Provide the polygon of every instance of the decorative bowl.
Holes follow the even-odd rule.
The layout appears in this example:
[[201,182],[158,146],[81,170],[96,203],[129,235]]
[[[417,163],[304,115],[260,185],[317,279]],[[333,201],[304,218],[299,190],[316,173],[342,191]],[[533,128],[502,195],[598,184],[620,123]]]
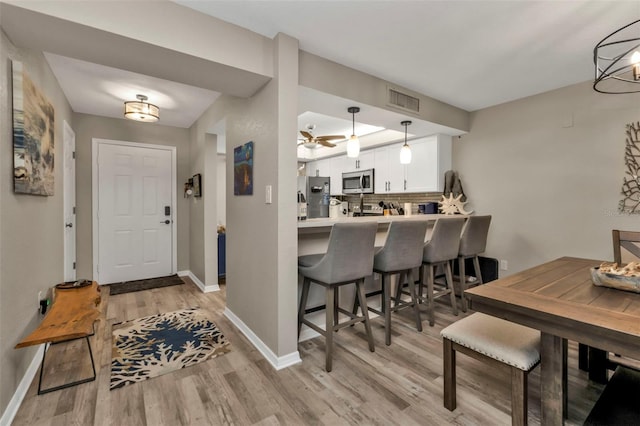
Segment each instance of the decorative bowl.
[[598,267],[593,267],[591,270],[591,276],[594,285],[635,292],[640,294],[640,277],[629,277],[627,276],[601,272]]

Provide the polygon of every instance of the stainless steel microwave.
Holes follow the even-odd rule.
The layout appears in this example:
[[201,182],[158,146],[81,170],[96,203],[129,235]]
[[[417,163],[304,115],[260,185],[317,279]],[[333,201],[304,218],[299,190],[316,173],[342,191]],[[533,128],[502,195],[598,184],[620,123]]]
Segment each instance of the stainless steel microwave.
[[342,194],[369,194],[374,193],[374,169],[368,169],[364,170],[356,171],[342,174]]

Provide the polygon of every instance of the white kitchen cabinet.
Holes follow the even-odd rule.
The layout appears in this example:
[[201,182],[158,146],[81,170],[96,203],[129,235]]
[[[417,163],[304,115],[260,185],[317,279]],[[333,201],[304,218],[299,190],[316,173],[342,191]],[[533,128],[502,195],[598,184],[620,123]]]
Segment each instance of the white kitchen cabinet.
[[331,195],[342,195],[342,174],[346,169],[346,165],[347,161],[352,159],[347,158],[345,154],[340,156],[330,158],[330,173],[329,175],[331,179],[330,184],[330,191]]
[[374,186],[375,193],[394,193],[403,192],[405,175],[404,166],[400,164],[399,159],[400,151],[402,144],[394,144],[375,149],[374,152],[375,188]]
[[350,158],[345,155],[341,157],[345,160],[344,164],[344,172],[349,172],[374,168],[374,150],[368,150],[366,151],[361,151],[358,158]]
[[400,150],[403,143],[395,144],[375,149],[375,193],[402,193],[433,192],[442,191],[444,172],[451,168],[451,137],[444,135],[437,135],[414,140],[409,142],[412,153],[412,162],[407,165],[400,164]]

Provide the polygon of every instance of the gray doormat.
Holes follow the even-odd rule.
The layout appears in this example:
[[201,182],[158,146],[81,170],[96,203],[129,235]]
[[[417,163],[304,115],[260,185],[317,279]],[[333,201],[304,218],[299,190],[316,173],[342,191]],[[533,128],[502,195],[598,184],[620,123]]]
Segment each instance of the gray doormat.
[[174,274],[174,275],[163,277],[124,282],[120,283],[115,283],[107,285],[110,290],[110,295],[115,295],[158,288],[184,284],[184,281],[179,276]]

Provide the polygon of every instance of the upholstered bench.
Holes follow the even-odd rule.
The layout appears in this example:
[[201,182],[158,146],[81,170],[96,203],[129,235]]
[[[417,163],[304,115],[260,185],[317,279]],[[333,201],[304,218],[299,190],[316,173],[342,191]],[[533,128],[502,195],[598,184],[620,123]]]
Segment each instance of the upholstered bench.
[[452,324],[441,331],[443,340],[444,376],[444,406],[452,412],[456,407],[456,352],[463,353],[493,366],[511,377],[512,425],[527,425],[527,375],[540,361],[539,347],[540,343],[540,333],[536,330],[495,317],[479,313],[475,313]]

